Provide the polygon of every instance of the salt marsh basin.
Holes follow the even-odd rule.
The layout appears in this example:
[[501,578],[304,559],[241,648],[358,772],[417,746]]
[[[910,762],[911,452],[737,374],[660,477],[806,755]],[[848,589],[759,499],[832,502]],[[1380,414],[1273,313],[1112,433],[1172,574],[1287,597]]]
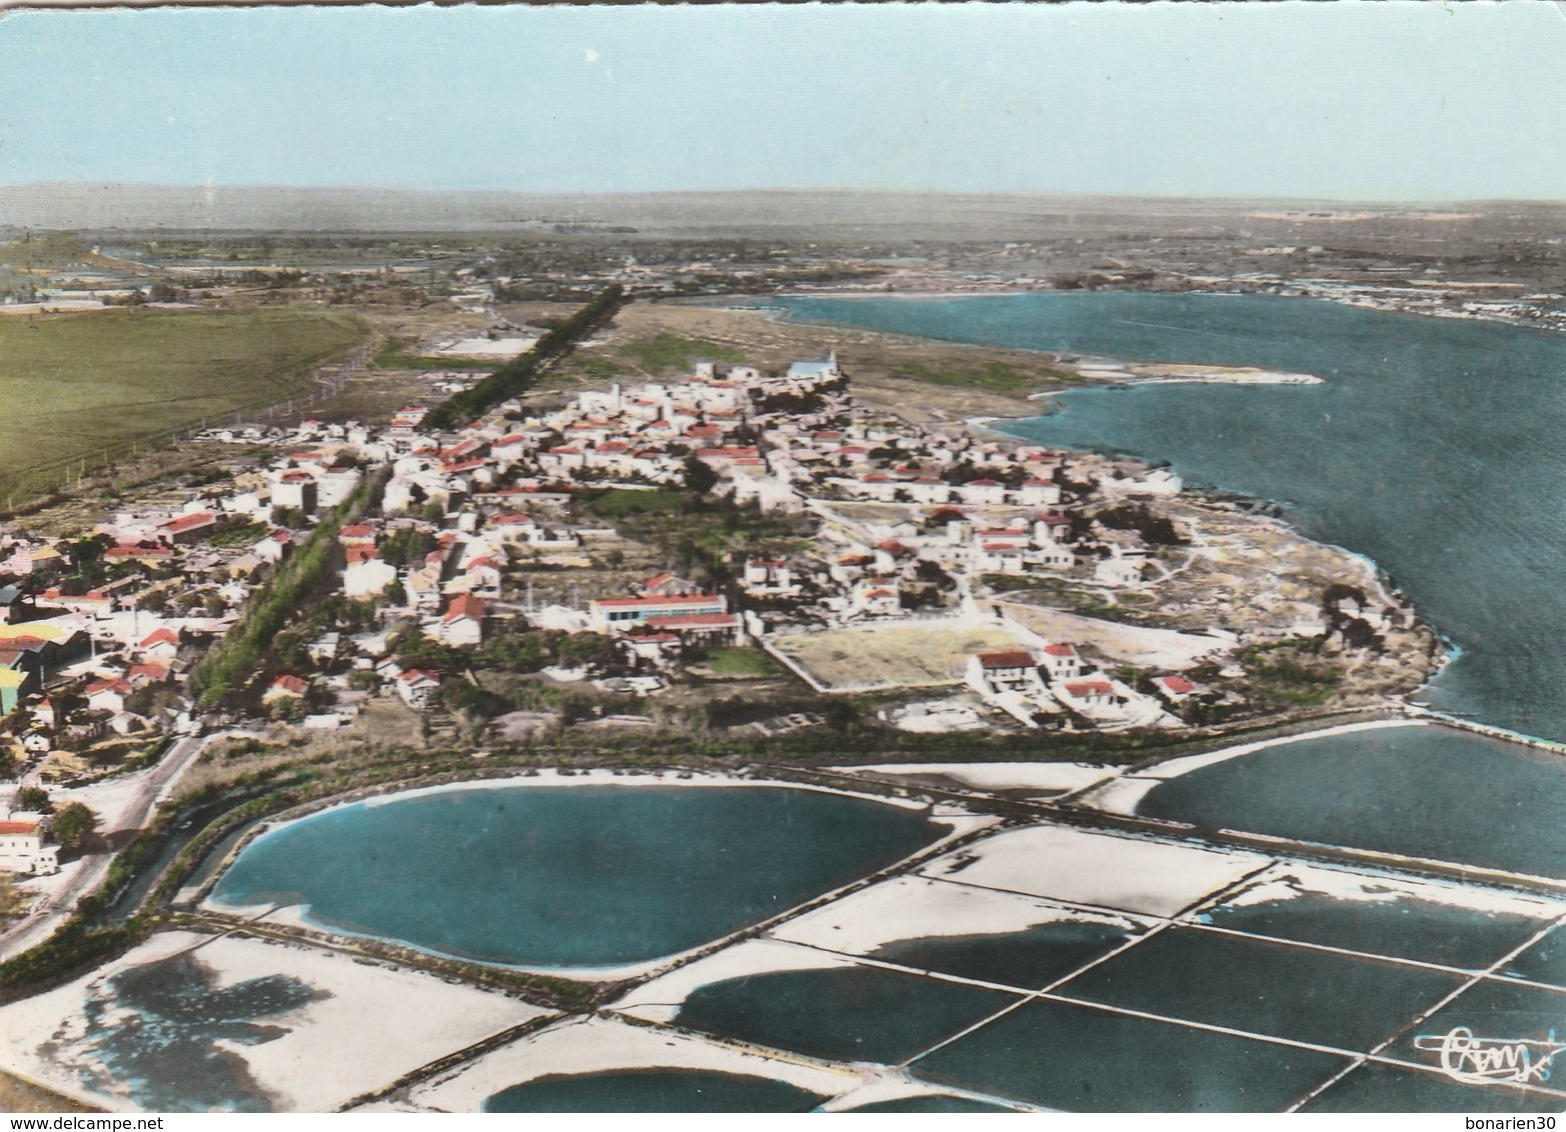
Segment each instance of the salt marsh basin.
[[[1564,1001],[1556,940],[1566,915],[1561,899],[1292,859],[1282,849],[1256,852],[1043,820],[999,822],[983,814],[735,778],[692,780],[598,773],[435,788],[338,806],[279,826],[240,852],[291,841],[343,814],[375,851],[366,858],[380,904],[416,905],[418,876],[373,873],[383,855],[413,836],[443,836],[484,888],[463,918],[479,921],[518,874],[572,883],[546,854],[636,853],[651,892],[620,898],[613,934],[628,935],[642,902],[691,903],[671,840],[739,869],[779,910],[726,901],[699,947],[613,972],[598,1006],[576,1011],[421,971],[415,957],[372,960],[332,929],[281,943],[266,925],[211,925],[219,933],[167,932],[72,984],[0,1010],[0,1047],[18,1070],[72,1096],[122,1109],[473,1111],[630,1109],[656,1106],[849,1110],[877,1106],[1206,1109],[1425,1105],[1432,1064],[1409,1027],[1462,986],[1473,986],[1444,1016],[1455,1026],[1494,1000],[1523,1013]],[[328,844],[293,872],[260,879],[281,894],[360,877],[360,848]],[[1566,1104],[1555,1089],[1490,1087],[1440,1100],[1507,1107]],[[757,866],[738,846],[817,859],[849,881]],[[856,837],[902,837],[912,848],[879,869],[868,855],[823,855],[822,845],[854,848]],[[545,919],[566,962],[582,962],[581,922]],[[454,1023],[439,1033],[392,1023],[415,1000]],[[1153,1043],[1170,1052],[1127,1077],[1118,1070],[1125,1048]],[[530,814],[549,836],[533,837],[498,815]],[[352,1063],[323,1053],[342,1040],[354,1046]],[[568,902],[592,907],[601,897],[577,886]],[[1042,768],[1019,763],[1016,778],[1037,785]],[[682,943],[638,938],[643,952]],[[314,1066],[288,1079],[279,1066]],[[1004,784],[999,765],[981,776]]]
[[[1116,785],[1127,802],[1144,787],[1151,787],[1133,806],[1139,815],[1188,822],[1204,828],[1241,830],[1289,839],[1497,870],[1516,875],[1566,881],[1566,836],[1559,823],[1561,799],[1566,792],[1566,760],[1559,754],[1445,726],[1385,725],[1302,736],[1226,758],[1226,752],[1172,761],[1120,779]],[[1102,795],[1105,808],[1122,808],[1109,789]]]
[[271,829],[246,846],[214,887],[210,903],[219,910],[288,906],[307,926],[389,940],[434,953],[501,965],[556,970],[624,969],[710,942],[889,865],[979,818],[932,821],[926,808],[819,790],[716,779],[601,778],[542,779],[418,791],[336,807]]

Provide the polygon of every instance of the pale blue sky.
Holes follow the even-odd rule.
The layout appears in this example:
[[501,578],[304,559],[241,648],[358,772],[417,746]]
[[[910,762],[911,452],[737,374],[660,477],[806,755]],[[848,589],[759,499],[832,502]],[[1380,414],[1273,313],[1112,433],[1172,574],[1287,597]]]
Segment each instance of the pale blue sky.
[[1566,197],[1566,11],[1551,2],[1393,3],[781,6],[560,8],[331,8],[10,12],[0,22],[0,184],[74,180],[568,191],[815,187],[1383,198]]

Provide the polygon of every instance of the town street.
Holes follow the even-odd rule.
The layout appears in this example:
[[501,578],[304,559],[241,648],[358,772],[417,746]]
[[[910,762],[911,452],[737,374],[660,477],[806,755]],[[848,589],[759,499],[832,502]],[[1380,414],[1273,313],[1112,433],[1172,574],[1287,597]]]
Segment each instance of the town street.
[[[46,889],[30,915],[0,935],[0,961],[7,960],[44,941],[67,918],[81,897],[95,890],[102,881],[115,855],[111,851],[87,855],[63,874],[63,883],[56,889]],[[131,787],[129,795],[121,795],[118,813],[103,813],[104,825],[100,832],[105,838],[119,832],[143,829],[156,803],[172,796],[179,779],[205,748],[208,738],[184,737],[175,741],[160,762],[116,785]],[[89,806],[94,806],[91,789],[72,793]]]

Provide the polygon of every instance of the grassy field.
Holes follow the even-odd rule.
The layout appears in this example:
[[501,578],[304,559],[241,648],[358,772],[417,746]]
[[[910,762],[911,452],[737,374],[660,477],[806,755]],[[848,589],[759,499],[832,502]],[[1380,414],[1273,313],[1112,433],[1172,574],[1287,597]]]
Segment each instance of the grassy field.
[[968,364],[929,365],[917,362],[904,362],[894,370],[892,376],[937,385],[977,388],[1004,394],[1022,393],[1045,384],[1071,384],[1078,380],[1074,374],[1061,370],[1041,366],[1021,369],[999,361],[975,362]]
[[619,347],[618,353],[633,360],[652,373],[675,371],[687,373],[692,370],[696,361],[703,359],[724,362],[738,363],[747,360],[741,351],[705,340],[684,338],[666,333],[662,333],[651,339],[629,343]]
[[586,509],[593,514],[609,518],[623,518],[629,515],[659,514],[677,511],[688,501],[684,493],[671,490],[659,490],[643,491],[620,489],[611,489],[586,501]]
[[778,651],[790,657],[827,689],[879,686],[896,687],[922,687],[948,685],[961,682],[967,656],[981,650],[1017,647],[1011,637],[998,628],[980,627],[959,630],[936,622],[929,627],[909,626],[841,630],[779,637],[773,642]]
[[772,677],[779,674],[778,667],[768,655],[758,649],[745,647],[724,647],[710,650],[704,666],[716,675],[732,677]]
[[152,442],[173,430],[289,398],[307,389],[312,369],[348,354],[370,329],[358,316],[339,312],[282,309],[200,312],[124,310],[43,318],[0,317],[0,389],[7,399],[0,420],[0,504],[52,489],[84,458],[91,467]]

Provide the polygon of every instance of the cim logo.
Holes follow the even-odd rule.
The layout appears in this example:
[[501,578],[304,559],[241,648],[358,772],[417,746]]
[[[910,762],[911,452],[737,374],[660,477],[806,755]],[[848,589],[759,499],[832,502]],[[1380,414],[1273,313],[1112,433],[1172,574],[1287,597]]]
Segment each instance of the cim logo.
[[1509,1039],[1476,1037],[1468,1027],[1456,1027],[1442,1035],[1423,1035],[1415,1038],[1414,1044],[1419,1050],[1438,1053],[1441,1070],[1453,1080],[1468,1084],[1510,1083],[1515,1084],[1541,1083],[1550,1080],[1553,1059],[1566,1048],[1566,1043],[1556,1042],[1553,1028],[1544,1039]]

